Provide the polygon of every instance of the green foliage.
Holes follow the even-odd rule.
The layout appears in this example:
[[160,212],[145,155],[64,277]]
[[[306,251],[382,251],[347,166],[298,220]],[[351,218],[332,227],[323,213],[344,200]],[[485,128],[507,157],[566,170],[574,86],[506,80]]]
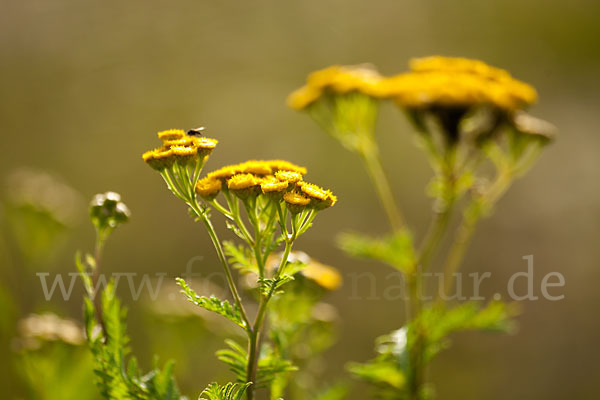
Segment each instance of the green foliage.
[[240,400],[246,391],[246,390],[252,383],[239,384],[241,383],[228,383],[225,385],[220,385],[216,383],[212,383],[205,389],[204,389],[199,398],[199,400]]
[[225,343],[230,347],[227,349],[223,349],[216,352],[216,355],[219,360],[228,365],[230,369],[234,374],[238,382],[246,382],[246,370],[248,355],[246,349],[245,349],[234,341],[226,338]]
[[96,388],[90,384],[94,378],[92,357],[85,347],[70,344],[60,341],[48,341],[35,348],[25,348],[16,355],[16,367],[27,388],[28,399],[44,400],[65,399],[92,400],[97,398]]
[[393,267],[405,273],[410,273],[415,267],[417,258],[414,250],[412,236],[408,231],[404,230],[379,239],[371,238],[360,234],[352,233],[354,234],[347,233],[340,236],[339,242],[340,246],[345,252],[354,257],[377,260]]
[[180,278],[176,278],[177,284],[182,288],[182,292],[190,302],[203,308],[216,313],[224,317],[233,322],[242,328],[247,329],[246,324],[242,318],[240,310],[236,305],[232,305],[226,300],[221,300],[214,296],[208,297],[197,295],[194,290],[190,288],[184,280]]
[[402,399],[407,398],[408,394],[406,382],[411,372],[409,358],[409,354],[419,339],[425,363],[429,363],[439,352],[450,345],[449,335],[455,332],[470,330],[475,330],[493,332],[511,332],[515,325],[511,319],[516,313],[515,307],[501,302],[492,302],[486,305],[476,302],[468,302],[452,308],[439,304],[425,309],[406,326],[387,335],[382,336],[377,339],[377,357],[365,363],[351,363],[347,366],[349,371],[358,378],[374,386],[377,397],[385,399]]
[[[258,362],[258,367],[256,375],[256,382],[253,383],[255,388],[266,387],[280,374],[297,370],[290,361],[281,359],[272,350],[269,346],[265,345],[262,349]],[[233,340],[225,340],[230,349],[219,350],[216,354],[218,359],[228,365],[230,369],[236,376],[237,381],[241,383],[246,382],[246,378],[248,358],[247,351]]]
[[322,390],[313,397],[312,400],[340,400],[344,399],[347,395],[349,391],[349,386],[344,383],[337,383],[329,386]]
[[223,243],[224,251],[228,258],[230,264],[244,274],[249,273],[259,274],[258,268],[254,260],[253,255],[250,249],[243,245],[237,245],[230,241],[224,241]]
[[295,279],[293,276],[285,274],[277,278],[270,279],[264,278],[259,279],[260,292],[264,296],[270,296],[274,294],[278,294],[282,293],[281,288],[282,286],[291,281]]
[[347,368],[351,373],[365,381],[377,386],[380,391],[379,396],[384,398],[388,397],[385,393],[390,393],[389,397],[393,397],[399,391],[404,389],[406,378],[405,374],[398,368],[397,364],[382,357],[363,364],[357,363],[350,363]]
[[[126,312],[114,292],[114,282],[110,282],[102,294],[100,312],[89,298],[85,298],[85,327],[88,344],[95,360],[95,372],[97,376],[97,383],[104,398],[112,400],[179,400],[184,398],[180,396],[173,377],[173,362],[168,362],[161,370],[156,363],[150,373],[142,374],[134,357],[130,357],[129,339],[126,333]],[[102,322],[98,322],[97,315],[101,315]]]
[[448,347],[450,343],[448,336],[455,332],[472,330],[507,333],[513,331],[515,327],[513,318],[518,312],[514,305],[494,301],[484,306],[480,303],[474,301],[461,304],[453,308],[437,305],[423,310],[419,317],[409,324],[408,337],[408,345],[411,346],[415,339],[415,333],[418,329],[424,341],[424,356],[426,361],[430,360],[442,350]]

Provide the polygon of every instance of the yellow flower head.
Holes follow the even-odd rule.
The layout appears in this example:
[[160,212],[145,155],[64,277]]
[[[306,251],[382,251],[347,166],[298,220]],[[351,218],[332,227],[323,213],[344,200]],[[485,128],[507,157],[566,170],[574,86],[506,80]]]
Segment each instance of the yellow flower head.
[[285,202],[288,208],[292,213],[296,214],[304,210],[310,203],[311,199],[298,192],[292,191],[293,192],[288,192],[283,195],[283,199]]
[[206,178],[201,179],[197,182],[195,190],[198,195],[207,200],[211,200],[215,198],[221,190],[222,186],[222,180],[215,179],[208,177],[204,177]]
[[186,135],[185,131],[178,129],[172,129],[164,131],[158,132],[158,137],[162,142],[169,141],[178,140],[184,138]]
[[194,147],[172,146],[170,150],[175,157],[176,161],[183,165],[194,162],[197,158],[197,149]]
[[199,139],[195,137],[189,136],[185,136],[180,138],[172,140],[164,140],[163,143],[165,147],[172,147],[176,146],[185,147],[193,147],[197,146],[198,142]]
[[284,160],[271,160],[266,162],[270,167],[273,173],[277,173],[278,171],[282,171],[293,172],[299,174],[303,176],[307,173],[307,169]]
[[294,184],[302,180],[302,175],[296,172],[279,170],[281,171],[279,171],[275,172],[275,178],[276,178],[280,181],[290,182],[288,183]]
[[294,172],[303,175],[307,173],[306,168],[298,166],[289,162],[281,160],[270,160],[266,161],[262,160],[251,160],[243,163],[232,165],[228,165],[210,173],[207,175],[217,179],[221,179],[226,180],[238,174],[251,174],[259,176],[264,176],[271,175],[280,171]]
[[143,154],[143,160],[155,169],[160,170],[173,166],[174,161],[184,165],[199,160],[204,161],[208,155],[212,152],[218,142],[217,140],[204,137],[196,137],[188,136],[183,130],[175,129],[159,132],[158,136],[163,143],[163,147],[155,150],[149,151]]
[[337,201],[337,197],[332,194],[329,190],[325,190],[316,185],[306,182],[299,182],[298,185],[302,194],[306,196],[311,200],[312,206],[319,210],[333,206]]
[[288,105],[294,109],[301,110],[306,108],[323,96],[327,91],[339,94],[344,94],[352,92],[357,92],[376,97],[380,97],[378,86],[382,78],[375,70],[366,66],[343,66],[335,65],[324,69],[311,73],[307,79],[306,85],[290,94],[287,101]]
[[240,164],[240,168],[243,173],[258,175],[268,175],[272,173],[271,166],[265,161],[251,160]]
[[512,78],[507,71],[490,66],[480,61],[461,58],[433,57],[419,59],[411,60],[412,72],[401,74],[385,80],[380,86],[382,95],[395,99],[398,105],[411,109],[423,109],[435,107],[465,108],[481,105],[489,105],[508,112],[513,112],[536,102],[537,94],[534,88],[527,84]]
[[241,190],[246,189],[260,185],[261,182],[259,178],[251,174],[245,174],[239,174],[234,176],[227,181],[228,188],[231,190]]
[[228,189],[232,191],[235,195],[242,199],[259,194],[260,190],[260,186],[262,179],[254,175],[245,173],[243,174],[237,174],[230,178],[227,182]]
[[212,152],[218,143],[218,140],[210,138],[204,137],[200,137],[202,138],[197,138],[195,145],[197,149],[197,155],[203,159],[212,153]]
[[282,193],[286,191],[288,187],[289,183],[286,181],[279,181],[275,179],[273,180],[265,180],[260,184],[262,192],[265,194],[272,193]]
[[160,171],[173,165],[175,161],[174,153],[171,149],[159,148],[143,153],[142,157],[145,162],[152,168]]

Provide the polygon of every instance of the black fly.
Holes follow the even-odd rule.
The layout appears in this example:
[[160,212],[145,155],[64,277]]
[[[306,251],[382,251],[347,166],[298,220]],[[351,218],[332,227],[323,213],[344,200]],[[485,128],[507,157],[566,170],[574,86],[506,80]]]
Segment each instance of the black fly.
[[205,129],[204,127],[200,127],[195,129],[190,129],[187,133],[188,136],[200,137]]

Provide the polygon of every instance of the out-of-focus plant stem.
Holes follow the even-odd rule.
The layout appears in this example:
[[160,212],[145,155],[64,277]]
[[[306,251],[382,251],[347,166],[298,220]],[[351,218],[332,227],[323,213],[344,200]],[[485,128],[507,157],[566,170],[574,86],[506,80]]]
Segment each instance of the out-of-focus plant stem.
[[387,215],[391,228],[398,233],[404,226],[404,219],[396,204],[389,182],[381,163],[377,148],[373,145],[359,151],[359,154],[365,166],[373,184],[376,190],[381,203]]
[[478,222],[495,204],[498,200],[506,191],[512,182],[514,174],[511,168],[507,167],[500,171],[496,179],[486,192],[479,195],[475,195],[465,209],[462,220],[447,258],[443,269],[444,279],[444,284],[443,293],[447,295],[452,288],[454,281],[454,276],[463,261],[465,253],[469,245]]

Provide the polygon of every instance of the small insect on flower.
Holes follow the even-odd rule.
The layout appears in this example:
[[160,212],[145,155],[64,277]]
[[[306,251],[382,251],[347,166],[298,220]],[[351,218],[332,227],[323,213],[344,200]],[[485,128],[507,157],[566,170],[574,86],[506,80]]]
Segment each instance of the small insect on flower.
[[198,127],[200,128],[191,129],[187,131],[187,135],[190,136],[199,137],[203,136],[203,131],[206,129],[203,127]]

